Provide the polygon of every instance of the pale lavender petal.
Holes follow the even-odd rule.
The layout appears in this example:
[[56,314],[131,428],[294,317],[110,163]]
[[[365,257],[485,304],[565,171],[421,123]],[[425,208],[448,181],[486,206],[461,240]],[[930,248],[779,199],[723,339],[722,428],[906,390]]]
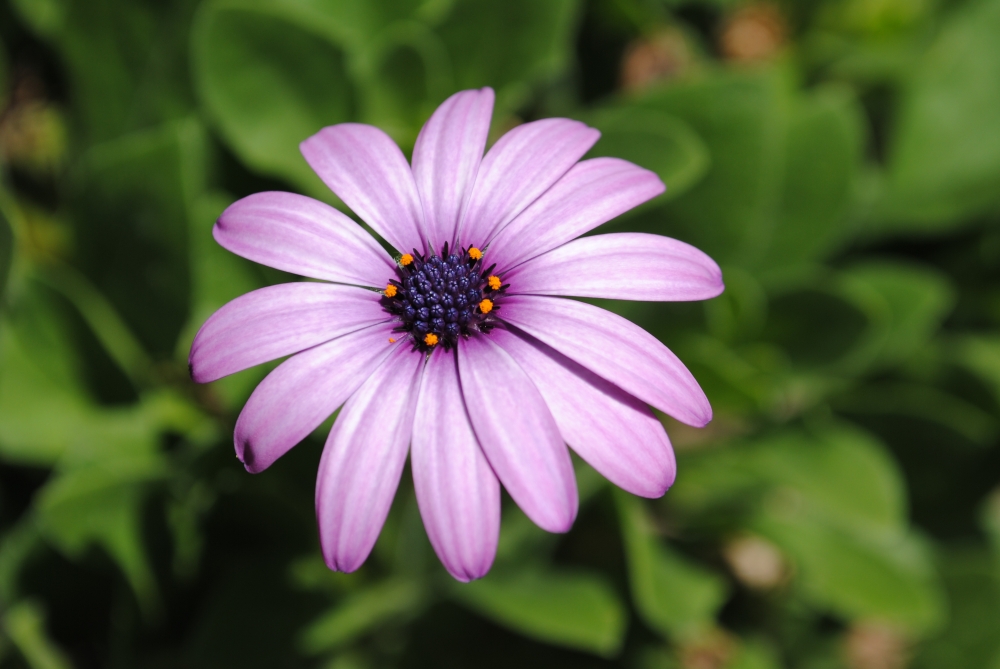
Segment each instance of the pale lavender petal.
[[551,250],[568,242],[665,191],[665,186],[656,174],[623,160],[603,157],[580,162],[499,233],[491,242],[488,251],[489,264],[496,263],[501,270],[509,269],[523,261]]
[[501,315],[504,320],[523,330],[644,402],[689,425],[701,427],[710,422],[713,413],[707,398],[691,373],[675,355],[653,336],[624,318],[592,305],[564,298],[520,295],[505,298]]
[[709,299],[720,294],[724,287],[720,268],[709,256],[689,244],[664,236],[639,233],[614,233],[577,239],[522,264],[503,276],[504,282],[510,284],[509,292],[517,294],[563,295],[629,300],[656,301],[685,301]]
[[578,501],[575,477],[570,456],[553,418],[537,388],[511,356],[484,335],[463,340],[457,348],[461,387],[468,413],[482,449],[498,478],[517,504],[536,525],[550,532],[565,532],[570,528],[576,516]]
[[413,150],[413,172],[423,207],[426,225],[434,250],[440,252],[440,246],[445,242],[453,243],[462,214],[471,194],[483,155],[489,130],[495,94],[491,88],[457,92],[440,105],[421,130]]
[[349,399],[338,416],[327,440],[319,466],[316,489],[316,509],[322,550],[327,566],[334,571],[351,572],[361,566],[374,545],[388,513],[402,473],[410,440],[424,356],[400,345]]
[[325,128],[300,144],[300,149],[307,162],[333,192],[341,198],[359,217],[401,253],[405,253],[414,248],[425,251],[425,234],[421,204],[410,167],[400,149],[386,133],[376,127],[362,124],[346,123]]
[[323,203],[301,195],[281,192],[265,192],[251,195],[232,204],[223,212],[213,229],[213,235],[219,244],[230,251],[255,262],[303,276],[337,282],[376,287],[382,287],[394,272],[395,264],[382,247],[360,226],[342,213]]
[[459,236],[462,244],[484,246],[493,236],[561,178],[593,145],[601,135],[598,131],[579,122],[566,119],[553,118],[526,123],[511,130],[498,140],[482,161],[468,208],[465,213]]
[[387,322],[346,335],[300,353],[282,363],[257,386],[241,412],[235,428],[235,443],[237,455],[251,474],[262,471],[309,434],[327,418],[360,386],[394,348],[410,346],[402,341],[395,344],[389,342],[397,322]]
[[646,405],[607,381],[526,334],[497,328],[490,337],[509,353],[528,374],[544,398],[566,442],[587,462],[614,484],[633,494],[651,498],[660,497],[673,483],[676,472],[674,453],[663,426]]
[[359,287],[322,283],[302,282],[275,285],[257,290],[234,299],[215,312],[202,326],[194,339],[189,357],[189,367],[193,379],[199,383],[209,382],[259,364],[298,352],[390,318],[381,306],[378,293]]
[[500,523],[500,489],[498,481],[479,445],[466,410],[460,385],[455,351],[441,351],[431,354],[425,368],[415,420],[411,454],[411,465],[417,501],[431,544],[446,569],[457,579],[464,582],[482,577],[490,570],[497,548]]

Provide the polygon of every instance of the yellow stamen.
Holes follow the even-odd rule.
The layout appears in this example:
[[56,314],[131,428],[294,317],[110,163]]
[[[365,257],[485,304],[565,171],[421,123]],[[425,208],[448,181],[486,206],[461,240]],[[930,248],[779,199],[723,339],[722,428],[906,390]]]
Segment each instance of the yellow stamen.
[[481,250],[475,247],[471,247],[468,251],[469,257],[474,260],[478,260],[482,258],[483,254]]
[[403,254],[399,261],[401,265],[406,266],[410,265],[414,260],[413,256],[410,254]]
[[499,277],[492,274],[488,279],[488,284],[492,290],[499,290],[502,284],[502,283]]
[[488,314],[493,308],[493,302],[488,299],[483,299],[479,304],[480,311],[484,314]]
[[391,337],[390,336],[388,340],[390,344],[391,343],[395,343],[397,341],[395,338]]
[[397,290],[396,286],[392,284],[388,284],[384,291],[385,296],[391,298],[397,294]]
[[428,346],[434,346],[440,341],[437,335],[433,333],[427,333],[424,338],[424,343]]

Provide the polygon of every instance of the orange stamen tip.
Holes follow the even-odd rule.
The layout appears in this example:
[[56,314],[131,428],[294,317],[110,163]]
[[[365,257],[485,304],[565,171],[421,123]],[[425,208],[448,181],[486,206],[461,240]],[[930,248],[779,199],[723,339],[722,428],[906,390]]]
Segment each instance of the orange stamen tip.
[[492,274],[488,279],[488,284],[492,290],[499,290],[502,284],[502,283],[499,277]]
[[424,338],[424,343],[428,346],[435,346],[440,341],[437,335],[433,333],[427,333]]
[[399,261],[401,265],[406,266],[410,265],[415,260],[411,254],[403,254]]
[[384,291],[385,296],[391,298],[397,294],[397,290],[396,286],[392,284],[388,284]]
[[494,305],[492,301],[488,299],[483,299],[479,304],[480,311],[484,314],[488,314],[492,310]]
[[470,258],[474,260],[478,260],[482,258],[483,254],[481,250],[475,247],[469,247],[468,254]]
[[390,336],[388,340],[390,344],[391,343],[395,343],[397,341],[395,338],[391,337]]

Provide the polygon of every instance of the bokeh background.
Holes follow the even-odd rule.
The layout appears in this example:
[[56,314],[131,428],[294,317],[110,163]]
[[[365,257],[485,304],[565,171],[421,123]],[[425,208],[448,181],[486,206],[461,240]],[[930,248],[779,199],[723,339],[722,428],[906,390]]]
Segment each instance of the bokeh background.
[[[749,4],[733,0],[0,0],[0,667],[7,669],[506,667],[631,667],[637,669],[1000,669],[1000,0],[810,0]],[[427,544],[407,472],[385,529],[367,565],[351,576],[328,572],[320,558],[313,511],[314,476],[328,423],[262,475],[248,475],[234,457],[230,430],[247,395],[268,370],[254,369],[202,388],[187,379],[186,356],[194,331],[213,310],[244,291],[294,278],[227,254],[210,237],[213,220],[234,199],[269,188],[296,191],[338,204],[300,158],[297,143],[326,125],[354,120],[384,127],[408,152],[424,119],[453,91],[487,84],[498,92],[492,139],[520,122],[551,116],[579,117],[604,132],[592,154],[623,156],[660,174],[668,194],[601,228],[669,234],[708,251],[724,269],[727,291],[707,304],[603,303],[656,334],[692,368],[714,404],[716,419],[703,431],[665,421],[680,460],[677,484],[660,500],[647,501],[619,492],[578,461],[582,512],[570,534],[540,532],[506,499],[500,550],[492,573],[470,586],[451,581]]]

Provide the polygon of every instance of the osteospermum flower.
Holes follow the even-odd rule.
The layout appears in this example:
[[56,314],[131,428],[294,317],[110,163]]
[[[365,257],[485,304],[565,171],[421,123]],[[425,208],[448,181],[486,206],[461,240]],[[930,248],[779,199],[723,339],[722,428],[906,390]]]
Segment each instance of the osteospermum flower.
[[300,145],[305,159],[328,186],[400,255],[393,258],[354,221],[326,204],[294,193],[258,193],[232,204],[220,217],[212,233],[223,247],[253,261],[318,280],[271,286],[239,297],[218,310],[198,332],[189,357],[193,379],[203,383],[291,354],[255,388],[234,428],[237,455],[250,473],[264,470],[342,406],[322,453],[316,488],[316,506],[323,556],[331,570],[355,571],[369,555],[387,515],[409,452],[417,501],[431,543],[448,572],[463,581],[483,576],[493,563],[499,533],[501,484],[532,521],[551,533],[568,531],[577,513],[577,490],[568,446],[613,483],[639,496],[660,497],[675,479],[675,460],[668,437],[650,405],[689,425],[704,426],[711,418],[710,404],[690,372],[662,343],[632,323],[603,309],[564,296],[663,301],[707,299],[723,291],[720,269],[708,256],[682,241],[637,232],[578,237],[665,190],[656,174],[617,158],[581,160],[600,134],[578,121],[554,118],[524,124],[508,132],[483,156],[493,105],[491,88],[457,93],[442,104],[424,126],[414,147],[412,167],[386,133],[370,125],[342,124],[323,129]]

